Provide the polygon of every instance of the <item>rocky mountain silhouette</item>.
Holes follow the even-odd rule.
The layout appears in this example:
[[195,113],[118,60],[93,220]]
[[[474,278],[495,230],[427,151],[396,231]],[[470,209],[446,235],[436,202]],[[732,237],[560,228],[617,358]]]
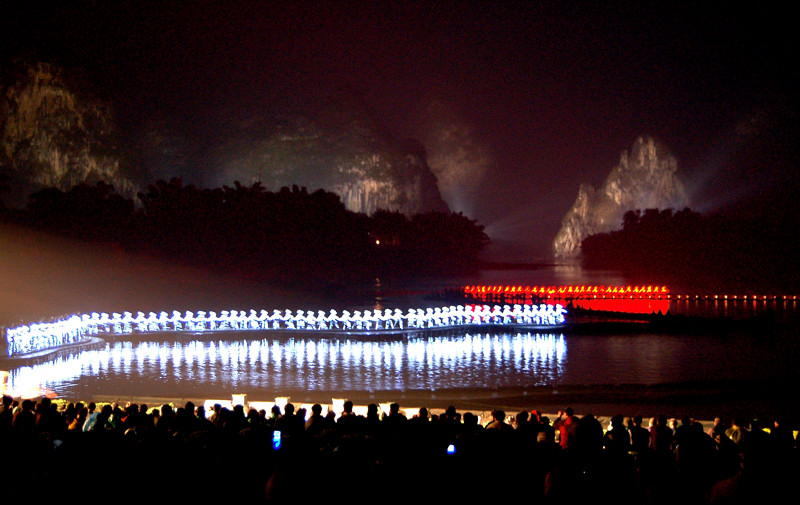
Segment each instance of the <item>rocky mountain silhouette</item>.
[[65,190],[82,183],[92,183],[103,180],[113,185],[121,194],[135,195],[135,183],[122,172],[118,147],[115,140],[115,122],[113,105],[93,95],[79,77],[57,66],[39,62],[34,64],[20,64],[5,76],[0,88],[0,172],[7,182],[9,193],[4,199],[8,205],[22,206],[29,194],[45,187],[52,187]]
[[216,169],[213,182],[217,185],[231,184],[235,179],[246,185],[259,181],[269,190],[296,185],[312,190],[325,189],[339,195],[348,210],[370,214],[380,209],[411,215],[432,211],[447,211],[448,207],[441,196],[436,179],[428,165],[425,150],[421,143],[412,139],[397,140],[392,137],[378,119],[372,116],[363,101],[349,96],[341,96],[326,102],[315,111],[267,117],[256,117],[236,123],[225,141],[217,145],[211,152],[210,159]]
[[621,229],[623,216],[628,210],[645,209],[682,209],[690,204],[683,184],[677,173],[679,164],[664,146],[651,137],[638,137],[630,150],[622,153],[619,164],[613,168],[599,190],[588,184],[581,184],[575,203],[562,219],[562,225],[553,242],[553,254],[558,257],[573,257],[580,254],[581,241],[590,235]]

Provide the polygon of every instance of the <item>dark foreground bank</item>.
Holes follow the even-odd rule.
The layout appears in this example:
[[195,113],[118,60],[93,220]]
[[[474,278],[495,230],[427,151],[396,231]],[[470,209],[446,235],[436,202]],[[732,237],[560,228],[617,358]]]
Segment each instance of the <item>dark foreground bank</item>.
[[492,500],[518,497],[545,503],[590,501],[635,500],[640,503],[732,503],[781,497],[793,487],[791,476],[800,468],[794,436],[779,417],[767,433],[760,423],[738,417],[707,428],[687,417],[675,423],[660,415],[651,421],[615,416],[607,427],[591,414],[566,409],[551,419],[523,409],[509,425],[507,414],[498,408],[481,424],[473,413],[450,408],[432,417],[424,409],[408,419],[395,403],[382,417],[373,403],[365,416],[353,414],[346,402],[342,416],[322,415],[321,408],[295,412],[289,405],[272,413],[219,408],[206,417],[204,410],[188,403],[176,409],[164,404],[159,410],[136,404],[92,410],[93,405],[71,404],[60,410],[46,399],[5,405],[0,415],[0,440],[7,456],[2,459],[6,496],[12,500],[45,490],[89,489],[93,496],[120,502],[140,501],[152,491],[197,499],[284,503],[290,500],[349,500],[393,496],[401,499]]

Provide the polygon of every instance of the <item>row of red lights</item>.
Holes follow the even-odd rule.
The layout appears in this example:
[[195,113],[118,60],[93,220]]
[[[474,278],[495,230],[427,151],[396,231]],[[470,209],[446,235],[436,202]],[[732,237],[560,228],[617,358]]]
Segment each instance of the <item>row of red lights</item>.
[[705,300],[713,299],[718,300],[798,300],[798,295],[701,295],[697,294],[691,295],[686,294],[671,295],[667,286],[607,286],[585,285],[551,286],[480,286],[466,286],[462,289],[466,294],[474,296],[507,295],[545,296],[551,298],[571,298],[576,297],[607,298],[639,298],[646,297],[667,298]]
[[496,285],[494,286],[465,286],[464,291],[468,294],[522,294],[547,295],[576,295],[607,294],[621,295],[636,294],[650,294],[657,295],[669,293],[669,289],[665,286],[614,286],[580,285],[554,286],[504,286]]
[[736,300],[783,300],[798,300],[798,295],[729,295],[676,295],[676,299],[684,299],[688,300],[695,299],[702,299],[707,300],[711,299],[718,300],[727,300],[731,299]]

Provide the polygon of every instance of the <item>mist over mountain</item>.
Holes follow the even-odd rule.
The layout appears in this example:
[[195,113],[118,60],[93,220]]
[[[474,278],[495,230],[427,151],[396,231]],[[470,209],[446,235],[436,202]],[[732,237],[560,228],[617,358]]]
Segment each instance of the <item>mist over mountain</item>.
[[259,181],[267,188],[274,190],[293,185],[306,186],[309,190],[324,189],[337,193],[348,210],[370,214],[380,209],[400,212],[408,216],[431,211],[448,211],[448,206],[441,197],[436,179],[428,165],[425,148],[415,139],[396,140],[370,112],[366,104],[357,97],[341,94],[321,104],[315,111],[278,115],[245,117],[230,125],[224,140],[211,149],[208,158],[213,172],[207,176],[212,185],[230,185],[234,180],[247,184]]
[[21,207],[30,193],[45,187],[53,187],[64,190],[85,182],[92,183],[102,180],[114,185],[121,194],[131,196],[135,194],[135,183],[122,171],[113,104],[97,98],[79,77],[58,66],[40,62],[18,66],[4,76],[0,90],[0,176],[5,178],[9,193],[7,204]]
[[[21,206],[31,192],[50,186],[66,190],[78,184],[104,180],[128,197],[153,180],[180,177],[201,187],[231,185],[237,181],[247,185],[259,181],[270,191],[295,185],[313,190],[324,189],[337,193],[349,211],[371,214],[380,209],[411,215],[431,211],[448,211],[428,164],[424,147],[415,139],[395,140],[357,97],[342,93],[332,96],[319,108],[282,114],[234,113],[216,125],[217,140],[209,143],[167,118],[151,116],[138,127],[124,132],[117,130],[114,104],[94,97],[91,84],[68,78],[63,68],[39,62],[19,66],[3,88],[2,156],[0,169],[9,182],[8,205]],[[121,167],[129,167],[136,177],[125,176]]]
[[665,147],[651,137],[638,137],[630,150],[622,153],[619,163],[612,170],[601,187],[597,190],[589,184],[581,184],[575,203],[562,220],[562,226],[552,243],[555,256],[566,257],[579,255],[582,240],[591,235],[621,229],[624,212],[639,209],[682,209],[690,204],[682,181],[677,174],[678,169],[677,162]]

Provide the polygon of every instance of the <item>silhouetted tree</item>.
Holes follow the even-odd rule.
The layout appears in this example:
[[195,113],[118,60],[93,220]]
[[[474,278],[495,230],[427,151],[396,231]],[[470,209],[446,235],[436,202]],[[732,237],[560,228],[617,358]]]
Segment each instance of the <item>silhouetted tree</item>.
[[27,207],[30,218],[36,226],[86,240],[107,241],[118,243],[125,242],[132,230],[134,206],[132,201],[119,195],[111,185],[101,181],[94,186],[86,184],[77,185],[66,192],[53,188],[46,188],[30,195]]
[[629,211],[623,217],[623,228],[617,231],[589,236],[582,242],[583,262],[587,267],[618,269],[641,275],[659,273],[693,281],[706,280],[715,285],[730,286],[750,286],[767,287],[764,285],[795,287],[800,273],[797,257],[800,252],[797,223],[775,219],[764,220],[752,217],[718,215],[704,216],[687,208],[680,211],[648,209],[644,211]]
[[118,195],[112,186],[102,182],[94,186],[79,185],[66,192],[49,187],[31,195],[26,211],[30,222],[35,226],[88,240],[117,242],[133,249],[143,249],[184,263],[202,265],[223,271],[290,282],[322,281],[336,283],[370,278],[376,274],[389,275],[431,274],[460,272],[475,267],[478,253],[489,241],[481,226],[461,214],[438,212],[418,215],[410,219],[398,212],[378,211],[372,217],[348,211],[336,194],[322,190],[309,193],[306,188],[286,187],[277,192],[267,191],[259,182],[247,187],[239,183],[214,189],[198,189],[175,178],[169,181],[159,180],[138,194],[142,206],[135,211],[133,202]]

